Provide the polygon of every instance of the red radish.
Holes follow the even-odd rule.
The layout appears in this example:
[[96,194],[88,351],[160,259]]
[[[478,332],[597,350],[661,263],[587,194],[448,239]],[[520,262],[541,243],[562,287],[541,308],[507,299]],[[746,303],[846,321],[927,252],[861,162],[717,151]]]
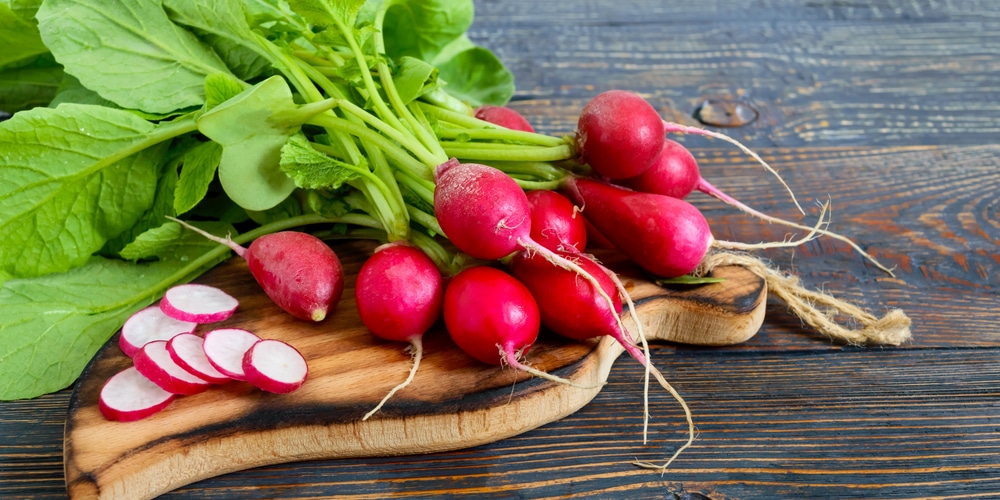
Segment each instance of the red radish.
[[610,179],[622,179],[636,176],[646,170],[660,152],[664,140],[665,128],[663,120],[655,109],[639,95],[621,90],[611,90],[599,94],[589,101],[582,110],[578,121],[576,143],[582,162],[588,164],[597,173]]
[[242,368],[246,376],[246,381],[263,390],[274,393],[289,393],[299,388],[307,378],[308,372],[308,366],[305,359],[300,352],[289,344],[278,340],[266,339],[255,343],[246,352],[242,361]]
[[539,307],[542,324],[550,330],[562,336],[577,340],[601,336],[610,336],[619,342],[636,360],[645,365],[646,357],[629,339],[620,318],[622,303],[615,283],[609,272],[584,253],[562,254],[572,260],[597,279],[605,294],[613,298],[613,309],[609,308],[604,296],[598,293],[588,281],[579,279],[576,273],[557,266],[536,254],[520,251],[510,262],[511,273],[531,292]]
[[332,249],[320,239],[310,234],[294,231],[284,231],[261,236],[245,248],[229,239],[217,237],[177,219],[172,219],[215,242],[229,246],[235,253],[246,260],[251,273],[271,300],[288,313],[303,320],[322,321],[340,300],[344,287],[344,273],[340,260]]
[[361,321],[374,335],[387,340],[410,343],[413,351],[413,364],[407,378],[388,393],[374,409],[364,416],[363,421],[378,411],[390,397],[413,381],[422,357],[422,336],[441,316],[444,287],[442,275],[432,260],[421,249],[402,242],[394,242],[376,248],[373,255],[364,263],[358,274],[355,290],[356,303]]
[[583,219],[585,224],[587,237],[587,249],[614,249],[616,248],[613,243],[597,230],[589,220],[584,215]]
[[714,240],[707,222],[699,210],[688,202],[661,195],[637,192],[588,179],[572,178],[567,182],[568,191],[584,209],[584,216],[621,251],[639,266],[658,276],[665,277],[678,277],[689,273],[697,267]]
[[126,320],[121,329],[119,344],[122,351],[130,358],[146,343],[155,340],[168,340],[178,334],[192,332],[198,324],[190,321],[180,321],[165,315],[158,306],[150,306],[135,313]]
[[582,252],[587,246],[587,231],[584,219],[574,204],[566,197],[553,191],[540,190],[526,192],[530,208],[531,222],[531,238],[543,246],[553,251]]
[[209,323],[221,321],[231,316],[238,306],[238,300],[218,288],[206,285],[189,283],[172,287],[165,293],[159,305],[162,312],[168,316],[177,320],[199,323]]
[[124,422],[140,420],[158,412],[167,407],[177,395],[163,389],[141,374],[133,365],[116,374],[107,380],[101,390],[98,403],[99,410],[106,419]]
[[218,371],[209,361],[205,354],[203,345],[204,339],[198,335],[191,333],[181,333],[167,341],[166,348],[173,361],[181,367],[194,375],[211,383],[220,384],[232,380],[230,377]]
[[174,361],[171,357],[166,347],[167,341],[157,340],[145,344],[134,356],[134,365],[139,372],[151,381],[165,390],[172,393],[182,395],[190,395],[204,391],[210,386],[209,382],[189,372]]
[[246,380],[243,364],[244,355],[254,344],[261,340],[257,335],[244,329],[232,328],[224,328],[210,331],[204,335],[203,349],[210,364],[220,372],[229,377],[236,380]]
[[517,357],[525,355],[536,340],[540,327],[540,317],[538,307],[529,290],[512,276],[500,270],[485,266],[466,268],[451,279],[445,291],[443,313],[446,329],[456,344],[465,352],[481,362],[493,365],[500,365],[505,362],[517,368],[522,366]]
[[[622,185],[641,192],[654,193],[682,199],[695,190],[711,196],[750,215],[768,222],[780,224],[799,229],[812,229],[802,225],[765,214],[751,208],[720,190],[701,176],[696,159],[685,147],[675,141],[667,139],[660,154],[649,169],[635,177],[618,181]],[[816,230],[820,233],[846,243],[888,274],[893,275],[891,271],[878,262],[851,240],[839,234],[824,230]]]
[[529,132],[536,132],[531,124],[518,112],[508,107],[488,105],[483,105],[475,110],[475,117],[479,119],[508,129]]

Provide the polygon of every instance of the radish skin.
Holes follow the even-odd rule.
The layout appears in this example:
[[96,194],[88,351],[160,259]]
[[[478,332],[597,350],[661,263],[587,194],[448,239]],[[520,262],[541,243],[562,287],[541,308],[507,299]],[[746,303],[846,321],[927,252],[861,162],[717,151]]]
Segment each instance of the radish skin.
[[211,387],[209,382],[191,373],[176,363],[170,355],[166,347],[167,341],[157,340],[148,343],[136,353],[133,359],[135,368],[147,378],[165,390],[178,395],[190,395],[202,392]]
[[166,345],[167,351],[175,363],[192,374],[213,384],[221,384],[231,381],[230,377],[217,370],[209,361],[204,351],[204,339],[198,335],[191,333],[181,333],[168,340]]
[[479,119],[507,129],[529,132],[536,132],[530,123],[518,112],[508,107],[503,106],[483,105],[475,110],[474,116]]
[[159,304],[161,311],[168,316],[178,320],[199,323],[211,323],[221,321],[230,317],[240,304],[236,299],[218,288],[206,285],[189,283],[172,287],[166,291]]
[[148,342],[156,340],[168,340],[179,334],[189,333],[195,330],[198,324],[194,322],[177,320],[166,315],[159,307],[154,305],[143,309],[130,316],[122,326],[119,338],[119,345],[122,351],[130,358]]
[[245,353],[242,360],[242,369],[245,375],[245,380],[260,389],[269,392],[283,394],[295,391],[304,383],[308,376],[308,364],[300,352],[288,343],[272,339],[264,339],[253,344]]
[[581,162],[587,164],[598,174],[610,179],[622,179],[639,175],[649,167],[662,148],[665,132],[664,122],[658,113],[647,101],[637,94],[621,90],[613,90],[599,93],[584,106],[578,119],[576,143]]
[[579,212],[576,206],[566,197],[554,191],[542,190],[534,190],[526,193],[530,208],[531,226],[530,237],[544,247],[557,252],[581,252],[586,249],[588,233],[583,216]]

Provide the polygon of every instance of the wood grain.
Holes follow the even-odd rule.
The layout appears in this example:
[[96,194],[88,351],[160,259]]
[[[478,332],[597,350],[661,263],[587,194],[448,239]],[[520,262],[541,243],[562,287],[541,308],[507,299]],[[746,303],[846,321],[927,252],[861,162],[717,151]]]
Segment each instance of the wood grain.
[[[235,382],[176,400],[164,410],[138,422],[107,421],[98,410],[99,392],[109,377],[132,364],[119,347],[117,335],[108,342],[84,371],[71,400],[65,428],[64,457],[68,493],[74,500],[151,498],[194,481],[249,468],[300,460],[422,454],[477,446],[516,435],[572,414],[596,396],[623,348],[613,340],[573,342],[545,334],[525,356],[532,367],[562,377],[588,389],[575,388],[503,368],[483,364],[462,353],[439,326],[424,337],[425,354],[413,383],[395,395],[371,420],[361,420],[409,371],[410,359],[402,344],[383,341],[371,335],[360,321],[353,301],[356,273],[377,243],[355,240],[334,245],[348,278],[344,296],[328,320],[318,323],[298,321],[275,306],[254,281],[243,259],[233,258],[195,281],[218,287],[241,300],[239,311],[227,320],[200,328],[202,334],[213,328],[245,328],[262,337],[284,340],[303,352],[309,366],[309,379],[291,394],[275,395]],[[675,289],[662,288],[642,279],[634,266],[621,269],[623,285],[633,299],[648,339],[681,340],[707,345],[725,345],[746,341],[761,327],[767,290],[762,279],[739,267],[718,268],[712,275],[726,280],[720,283]],[[606,263],[614,267],[612,253]]]

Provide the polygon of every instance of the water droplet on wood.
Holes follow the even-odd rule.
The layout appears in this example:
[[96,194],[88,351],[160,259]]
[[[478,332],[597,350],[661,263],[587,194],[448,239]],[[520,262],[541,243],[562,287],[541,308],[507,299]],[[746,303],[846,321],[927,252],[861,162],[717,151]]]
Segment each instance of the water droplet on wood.
[[710,99],[702,102],[695,110],[693,117],[703,124],[711,126],[730,128],[745,126],[756,120],[759,115],[756,109],[746,103],[732,100],[716,100]]

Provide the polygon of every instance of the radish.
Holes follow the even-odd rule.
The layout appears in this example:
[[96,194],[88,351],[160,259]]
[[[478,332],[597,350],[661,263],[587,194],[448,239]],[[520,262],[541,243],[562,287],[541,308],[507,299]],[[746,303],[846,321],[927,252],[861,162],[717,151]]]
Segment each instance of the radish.
[[293,316],[308,321],[322,321],[340,300],[344,287],[344,273],[340,260],[331,248],[320,239],[310,234],[294,231],[283,231],[262,236],[254,240],[249,247],[245,248],[229,239],[217,237],[177,219],[171,219],[211,240],[228,246],[239,256],[246,260],[251,273],[267,295],[274,303]]
[[167,341],[161,340],[146,343],[135,355],[133,359],[135,368],[148,379],[165,390],[178,395],[190,395],[204,391],[210,386],[209,382],[191,373],[180,366],[173,360],[166,347]]
[[254,344],[261,340],[256,334],[243,329],[231,328],[213,330],[205,334],[203,345],[203,349],[208,360],[213,367],[225,375],[236,380],[247,380],[243,365],[244,355]]
[[387,340],[410,343],[413,353],[413,365],[405,381],[393,388],[374,409],[364,416],[363,421],[378,411],[390,397],[409,384],[414,378],[422,357],[422,337],[441,316],[444,287],[442,276],[432,260],[419,248],[403,242],[394,242],[376,248],[373,255],[363,264],[358,274],[355,290],[356,303],[361,321],[374,335]]
[[635,93],[619,90],[613,90],[599,93],[584,106],[578,120],[576,136],[576,146],[582,163],[586,163],[598,174],[611,179],[622,179],[636,176],[646,170],[660,152],[664,139],[665,129],[664,122],[658,113],[645,99]]
[[489,105],[483,105],[475,110],[475,117],[479,119],[508,129],[529,132],[535,132],[533,127],[520,113],[508,107]]
[[166,315],[177,320],[199,323],[209,323],[221,321],[231,316],[238,306],[238,300],[218,288],[206,285],[191,283],[174,286],[167,290],[159,304],[161,311]]
[[566,183],[567,191],[573,199],[584,207],[584,216],[621,251],[639,266],[657,276],[669,278],[685,275],[694,270],[712,247],[746,250],[799,245],[814,238],[819,226],[824,223],[825,205],[816,228],[800,240],[762,244],[750,244],[715,240],[705,218],[698,209],[686,201],[657,194],[638,192],[589,179],[570,177]]
[[124,422],[140,420],[160,411],[168,406],[177,395],[163,389],[141,374],[133,365],[116,374],[107,380],[101,390],[98,403],[99,411],[106,419]]
[[150,306],[139,311],[130,316],[122,326],[119,341],[120,348],[130,358],[146,343],[155,340],[168,340],[178,334],[193,332],[198,324],[194,322],[177,320],[168,316],[157,306]]
[[274,393],[289,393],[299,388],[304,382],[308,375],[308,365],[301,353],[292,346],[279,340],[265,339],[254,343],[245,353],[242,360],[242,369],[245,374],[245,380],[262,390]]
[[531,238],[550,250],[554,251],[581,252],[587,247],[587,231],[584,219],[578,212],[577,208],[568,198],[554,191],[542,190],[534,190],[526,193],[530,208],[531,224]]
[[[802,225],[762,213],[729,196],[702,177],[695,157],[680,143],[667,139],[660,154],[649,169],[635,177],[618,181],[622,185],[641,192],[654,193],[681,199],[696,190],[711,196],[750,215],[766,221],[800,229],[811,229]],[[892,271],[878,262],[849,238],[826,230],[817,230],[820,233],[846,243],[883,271],[893,276]]]
[[167,341],[166,348],[172,360],[181,367],[194,375],[211,383],[220,384],[228,382],[231,378],[217,370],[209,361],[204,351],[204,339],[198,335],[191,333],[181,333]]

